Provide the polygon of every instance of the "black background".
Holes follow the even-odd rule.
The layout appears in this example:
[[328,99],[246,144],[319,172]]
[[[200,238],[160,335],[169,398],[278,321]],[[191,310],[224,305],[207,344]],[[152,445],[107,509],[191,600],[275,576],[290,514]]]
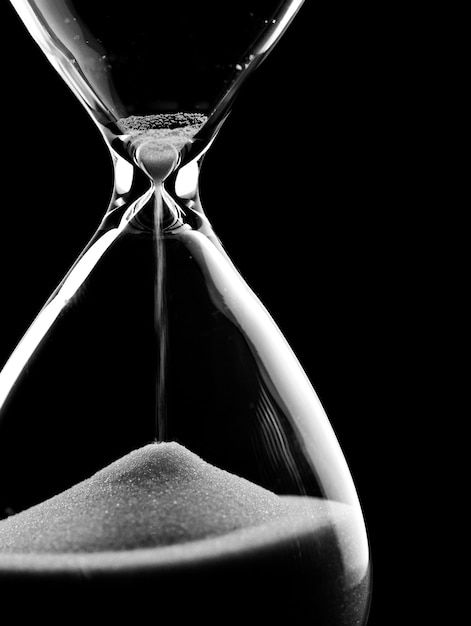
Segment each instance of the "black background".
[[[404,61],[393,17],[388,11],[333,4],[327,7],[308,0],[281,42],[241,92],[231,116],[205,160],[201,184],[203,203],[215,229],[245,278],[272,313],[304,367],[328,413],[348,461],[362,502],[372,545],[375,587],[370,624],[380,624],[398,598],[395,591],[390,601],[394,569],[388,549],[391,540],[391,450],[401,422],[398,407],[404,381],[396,360],[400,351],[400,321],[409,306],[401,284],[405,251],[409,244],[403,228],[411,195],[405,192],[413,178],[414,138],[403,144],[411,123],[407,117],[410,74],[398,76]],[[106,147],[83,109],[32,41],[11,7],[3,3],[2,77],[3,151],[8,160],[2,166],[2,222],[0,227],[1,313],[0,362],[4,361],[33,317],[91,235],[111,192],[111,167]]]

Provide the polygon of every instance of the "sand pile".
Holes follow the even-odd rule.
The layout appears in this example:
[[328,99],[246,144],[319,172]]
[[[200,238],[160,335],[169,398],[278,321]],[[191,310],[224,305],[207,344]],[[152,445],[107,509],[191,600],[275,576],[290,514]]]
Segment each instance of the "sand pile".
[[137,134],[150,131],[158,134],[166,131],[174,131],[177,129],[187,132],[192,128],[195,132],[200,129],[207,119],[207,115],[196,113],[184,113],[180,112],[176,113],[157,114],[144,116],[130,116],[126,118],[122,118],[117,122],[123,132],[131,134]]
[[17,616],[26,610],[28,623],[40,615],[50,622],[52,613],[64,624],[63,603],[73,607],[74,616],[83,609],[84,619],[101,614],[108,623],[122,623],[126,610],[133,620],[160,617],[167,608],[173,623],[185,624],[196,619],[206,624],[245,623],[250,615],[250,623],[314,623],[325,626],[362,626],[368,594],[368,579],[363,552],[359,549],[352,506],[314,498],[278,496],[250,482],[211,465],[177,443],[151,444],[131,453],[59,495],[0,522],[0,582],[3,609],[8,601]]
[[293,509],[292,503],[250,482],[212,466],[182,446],[176,443],[152,444],[133,452],[110,465],[93,476],[51,499],[0,522],[0,551],[13,553],[38,552],[42,553],[116,551],[147,547],[165,546],[218,536],[240,529],[262,525],[288,515]]
[[144,166],[157,183],[163,181],[173,169],[177,161],[179,151],[192,140],[195,135],[202,127],[207,120],[207,116],[197,113],[168,113],[143,116],[132,116],[118,120],[117,124],[123,133],[129,135],[132,148],[135,152],[138,161]]

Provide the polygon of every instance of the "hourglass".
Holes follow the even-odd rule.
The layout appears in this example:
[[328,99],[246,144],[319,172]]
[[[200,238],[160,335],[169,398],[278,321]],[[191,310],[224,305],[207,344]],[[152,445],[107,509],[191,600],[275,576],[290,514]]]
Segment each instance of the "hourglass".
[[[363,518],[349,470],[321,404],[290,347],[268,313],[235,268],[202,208],[198,187],[199,169],[242,84],[273,48],[302,5],[303,0],[244,0],[236,3],[149,1],[12,0],[13,6],[45,54],[88,111],[109,148],[114,167],[114,189],[110,204],[93,237],[38,315],[0,372],[0,583],[10,590],[52,589],[82,594],[120,589],[134,598],[192,598],[180,611],[225,623],[223,612],[242,618],[249,605],[252,618],[334,626],[366,623],[369,595],[369,554]],[[71,120],[71,149],[77,140]],[[197,606],[209,589],[212,598]]]

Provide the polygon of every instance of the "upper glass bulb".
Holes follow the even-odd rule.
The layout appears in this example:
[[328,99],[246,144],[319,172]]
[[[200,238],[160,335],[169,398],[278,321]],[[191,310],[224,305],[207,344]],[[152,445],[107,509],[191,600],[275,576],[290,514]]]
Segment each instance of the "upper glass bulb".
[[56,68],[102,125],[131,116],[145,116],[162,113],[197,112],[208,117],[221,107],[225,107],[245,75],[263,59],[284,31],[304,0],[281,1],[277,0],[241,0],[230,4],[205,0],[197,2],[132,0],[132,11],[127,4],[108,0],[89,2],[56,0],[11,1],[35,38]]

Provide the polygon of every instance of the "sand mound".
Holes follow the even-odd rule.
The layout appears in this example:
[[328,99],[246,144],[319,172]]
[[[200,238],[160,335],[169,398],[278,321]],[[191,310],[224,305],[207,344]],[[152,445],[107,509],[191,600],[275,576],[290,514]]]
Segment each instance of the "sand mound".
[[68,490],[34,507],[0,522],[0,552],[40,552],[44,553],[113,551],[149,547],[164,546],[219,536],[240,529],[267,523],[288,514],[291,506],[284,499],[248,481],[210,465],[178,443],[152,444],[131,453]]

